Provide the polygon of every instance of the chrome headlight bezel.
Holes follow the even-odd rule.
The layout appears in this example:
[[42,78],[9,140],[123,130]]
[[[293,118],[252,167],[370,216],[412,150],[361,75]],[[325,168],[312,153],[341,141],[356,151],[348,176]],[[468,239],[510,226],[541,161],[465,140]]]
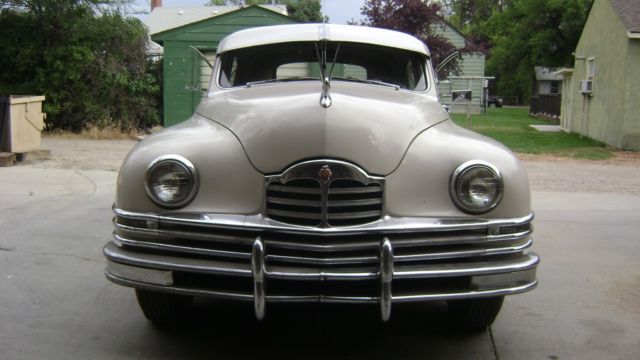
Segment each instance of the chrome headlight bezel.
[[[189,160],[182,156],[170,154],[161,156],[152,161],[147,168],[145,176],[145,190],[149,198],[157,205],[164,208],[175,209],[183,207],[189,204],[194,198],[198,191],[199,185],[199,180],[197,171],[194,165]],[[167,163],[171,163],[180,167],[188,176],[192,187],[186,191],[187,195],[180,199],[168,202],[159,198],[150,183],[152,179],[153,171],[157,169],[160,166]]]
[[[504,190],[504,185],[502,177],[498,169],[492,164],[485,161],[477,160],[471,160],[458,166],[451,176],[449,189],[451,198],[456,206],[463,211],[474,215],[487,213],[495,208],[500,202],[502,198]],[[480,207],[474,207],[460,198],[459,193],[461,182],[465,174],[474,169],[482,169],[487,171],[492,174],[496,181],[497,185],[497,194],[490,204]]]

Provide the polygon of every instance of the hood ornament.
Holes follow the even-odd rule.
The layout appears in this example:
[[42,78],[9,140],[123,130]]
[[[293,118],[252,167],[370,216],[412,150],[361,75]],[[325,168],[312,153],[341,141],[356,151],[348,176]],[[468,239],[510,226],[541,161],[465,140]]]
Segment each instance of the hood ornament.
[[330,165],[325,165],[319,170],[318,174],[319,178],[323,183],[327,183],[331,178],[333,174],[329,166]]
[[325,108],[331,107],[332,101],[330,94],[330,79],[327,77],[323,79],[321,98],[320,96],[320,105]]
[[330,84],[332,77],[333,72],[337,58],[340,48],[340,44],[338,43],[335,50],[334,57],[331,66],[327,74],[327,60],[328,46],[327,41],[321,41],[319,47],[316,43],[316,53],[320,69],[322,85],[322,90],[319,103],[324,108],[329,108],[332,104],[332,100],[330,94]]

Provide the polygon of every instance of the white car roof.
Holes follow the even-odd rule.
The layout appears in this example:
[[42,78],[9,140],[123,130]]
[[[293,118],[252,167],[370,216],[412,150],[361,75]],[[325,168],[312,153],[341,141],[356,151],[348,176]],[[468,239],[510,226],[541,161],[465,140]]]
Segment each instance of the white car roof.
[[418,39],[408,34],[396,31],[378,28],[349,25],[325,24],[295,24],[293,25],[281,25],[251,28],[233,33],[226,37],[220,42],[217,52],[222,53],[232,50],[260,45],[291,42],[318,41],[325,40],[329,41],[365,43],[407,50],[429,55],[429,51],[426,45]]

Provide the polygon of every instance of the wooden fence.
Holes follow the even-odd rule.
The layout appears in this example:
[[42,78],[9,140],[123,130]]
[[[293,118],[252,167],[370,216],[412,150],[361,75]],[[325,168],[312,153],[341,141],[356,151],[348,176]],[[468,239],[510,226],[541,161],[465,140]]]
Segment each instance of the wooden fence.
[[547,95],[540,95],[537,97],[532,97],[530,103],[530,113],[536,115],[541,115],[549,117],[560,117],[561,105],[561,95],[557,94],[549,94]]

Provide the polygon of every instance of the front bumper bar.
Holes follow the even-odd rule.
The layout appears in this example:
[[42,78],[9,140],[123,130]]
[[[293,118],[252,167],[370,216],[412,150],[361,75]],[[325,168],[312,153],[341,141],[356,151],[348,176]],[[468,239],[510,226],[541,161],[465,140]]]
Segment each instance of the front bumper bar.
[[[390,316],[392,303],[502,296],[525,292],[533,289],[537,284],[535,272],[540,259],[535,253],[520,254],[498,259],[454,263],[444,262],[429,264],[395,264],[392,242],[384,236],[379,247],[378,263],[371,266],[322,268],[279,265],[268,265],[265,260],[268,251],[261,237],[257,235],[252,245],[250,263],[202,258],[192,258],[171,254],[148,253],[131,250],[111,242],[104,247],[104,254],[108,260],[106,275],[108,279],[118,284],[137,288],[195,296],[206,296],[238,300],[253,301],[256,318],[263,319],[267,302],[323,302],[346,303],[379,303],[382,319],[386,321]],[[373,280],[379,282],[379,295],[373,296],[297,295],[269,294],[268,287],[270,280],[310,281],[314,282],[335,281],[362,281]],[[253,285],[253,292],[217,290],[206,287],[182,286],[176,283],[174,277],[175,273],[190,273],[250,279]],[[470,278],[468,288],[445,291],[435,291],[394,295],[392,290],[394,282],[409,279],[461,278],[466,277]]]

